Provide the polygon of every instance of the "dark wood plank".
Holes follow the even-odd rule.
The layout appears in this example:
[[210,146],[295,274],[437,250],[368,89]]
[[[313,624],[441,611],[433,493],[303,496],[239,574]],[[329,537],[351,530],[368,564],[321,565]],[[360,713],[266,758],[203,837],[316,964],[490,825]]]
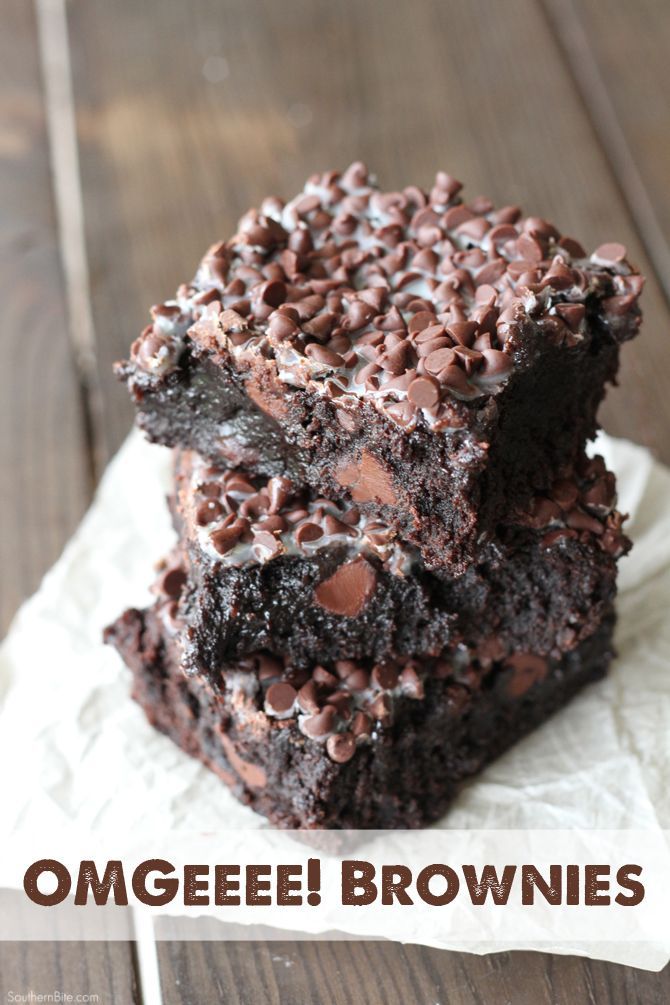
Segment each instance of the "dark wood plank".
[[164,1005],[198,1005],[203,1001],[225,1001],[227,1005],[304,1005],[369,1005],[380,1003],[410,1002],[419,1005],[533,1005],[569,1005],[573,1002],[588,1002],[592,1005],[665,1005],[670,995],[670,969],[659,975],[583,959],[528,952],[506,953],[480,956],[384,942],[310,941],[230,942],[204,942],[158,943]]
[[7,1002],[9,992],[24,995],[30,992],[45,995],[58,991],[73,995],[98,995],[98,1005],[130,1005],[141,1001],[133,968],[129,964],[129,947],[123,943],[77,942],[0,942],[0,988]]
[[[80,388],[68,334],[68,321],[50,176],[49,153],[34,8],[27,0],[6,0],[3,6],[3,29],[0,35],[0,185],[2,232],[0,243],[0,297],[3,306],[0,333],[3,362],[0,379],[0,636],[20,601],[33,590],[72,532],[90,499],[89,467]],[[0,942],[0,992],[44,992],[99,993],[101,1002],[134,1002],[133,947],[125,943],[72,943]],[[0,891],[0,910],[15,920],[18,939],[21,895]]]
[[[136,976],[133,945],[123,941],[90,941],[90,929],[85,931],[87,923],[79,908],[72,906],[67,916],[67,935],[77,939],[58,941],[18,941],[36,936],[35,917],[29,909],[22,891],[1,890],[0,895],[0,910],[4,918],[11,917],[16,941],[0,941],[0,993],[3,1001],[11,1001],[10,993],[25,995],[31,992],[44,995],[60,992],[72,995],[96,995],[98,1004],[139,1005],[141,997]],[[110,929],[104,925],[104,920],[97,916],[96,923],[101,925],[99,933],[104,936]]]
[[634,4],[621,0],[610,0],[605,4],[596,0],[544,0],[547,10],[622,189],[626,196],[645,244],[664,285],[666,296],[670,299],[670,194],[668,187],[670,162],[670,8],[665,0],[637,0]]
[[47,139],[33,8],[26,0],[6,0],[3,6],[3,29],[0,33],[0,116],[4,124],[0,137],[0,181],[2,224],[0,243],[0,300],[3,306],[0,333],[2,361],[0,377],[0,637],[19,603],[34,589],[76,525],[88,501],[89,491],[81,401],[68,338],[67,320],[50,183]]
[[670,401],[664,386],[670,367],[670,345],[664,335],[669,313],[615,180],[539,6],[531,0],[458,0],[446,6],[437,0],[391,5],[379,0],[343,0],[338,5],[302,0],[280,5],[269,0],[197,0],[187,5],[171,0],[125,0],[112,6],[100,0],[72,3],[70,20],[93,304],[101,382],[105,390],[104,423],[116,445],[131,425],[131,409],[111,376],[111,361],[121,356],[147,317],[147,305],[171,293],[180,280],[190,275],[206,243],[229,230],[236,217],[270,189],[289,194],[312,170],[363,156],[390,186],[416,179],[426,183],[439,165],[468,180],[470,192],[485,191],[500,201],[522,200],[529,211],[545,214],[592,246],[609,237],[622,240],[650,277],[644,303],[648,319],[644,340],[626,350],[621,389],[611,395],[602,416],[611,431],[650,445],[669,460]]

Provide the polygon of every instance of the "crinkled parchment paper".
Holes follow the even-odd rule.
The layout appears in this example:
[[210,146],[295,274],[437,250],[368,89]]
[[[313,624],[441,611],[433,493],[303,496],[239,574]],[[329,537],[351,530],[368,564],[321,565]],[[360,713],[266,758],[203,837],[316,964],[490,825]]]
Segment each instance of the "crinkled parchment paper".
[[[23,831],[53,833],[75,824],[88,831],[123,826],[135,834],[263,826],[263,820],[234,800],[217,779],[148,727],[140,710],[128,697],[128,676],[116,652],[101,644],[101,629],[126,607],[148,603],[153,564],[169,547],[173,536],[164,499],[169,483],[169,451],[148,444],[134,432],[107,470],[93,506],[35,595],[22,606],[0,651],[0,793],[5,835]],[[588,688],[570,706],[496,762],[463,791],[445,824],[454,828],[670,829],[670,474],[642,448],[601,435],[596,447],[619,478],[619,507],[631,515],[627,527],[636,547],[621,563],[617,660],[608,679]],[[658,968],[664,960],[621,945],[604,954],[610,959]],[[467,947],[473,951],[498,950],[514,945],[510,942]],[[577,948],[542,944],[540,948],[566,952]]]

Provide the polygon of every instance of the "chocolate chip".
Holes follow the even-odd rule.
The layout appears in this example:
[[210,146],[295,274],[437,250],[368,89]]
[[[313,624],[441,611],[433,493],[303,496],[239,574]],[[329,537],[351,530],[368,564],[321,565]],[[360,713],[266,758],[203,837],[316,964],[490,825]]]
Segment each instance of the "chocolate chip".
[[312,679],[320,688],[335,689],[338,685],[339,681],[337,676],[321,665],[316,665],[312,671]]
[[299,197],[293,204],[296,212],[303,216],[308,214],[319,208],[321,204],[319,197],[315,194],[307,194]]
[[187,579],[186,572],[180,567],[175,567],[165,571],[160,581],[160,590],[167,596],[173,599],[178,599],[186,583]]
[[293,709],[297,697],[297,693],[294,687],[285,682],[278,682],[273,684],[269,687],[265,697],[265,710],[267,714],[274,715],[279,715],[284,714]]
[[518,237],[516,244],[518,253],[521,258],[531,262],[539,262],[543,260],[544,256],[544,252],[540,241],[528,234],[524,233]]
[[578,535],[576,531],[564,528],[560,528],[549,532],[543,536],[540,543],[543,548],[547,549],[552,547],[561,541],[572,538],[576,538]]
[[405,401],[401,402],[396,402],[385,405],[384,410],[398,425],[405,428],[413,424],[416,419],[416,407],[410,402]]
[[449,389],[466,396],[471,396],[473,392],[473,388],[469,383],[463,369],[455,365],[448,365],[439,375],[440,382]]
[[248,323],[245,317],[232,308],[223,311],[218,318],[218,324],[221,330],[226,333],[233,332],[248,332]]
[[527,514],[527,521],[529,526],[539,529],[549,526],[553,522],[562,520],[563,516],[561,508],[554,501],[542,496],[537,496],[532,501]]
[[134,345],[135,353],[135,357],[140,365],[144,367],[149,368],[156,363],[161,350],[169,351],[169,344],[167,338],[148,327],[140,338]]
[[226,493],[235,493],[247,495],[251,495],[255,493],[255,488],[253,484],[236,472],[234,472],[224,478],[224,489]]
[[199,526],[205,526],[217,520],[225,511],[223,505],[216,499],[209,498],[198,507],[196,514],[196,521]]
[[312,680],[308,680],[298,691],[297,699],[300,707],[305,713],[312,714],[318,713],[320,706],[318,698],[318,691],[316,683]]
[[385,693],[381,693],[367,706],[367,711],[373,719],[379,721],[383,726],[390,722],[392,710],[392,704],[389,695]]
[[271,336],[281,341],[295,337],[300,331],[298,324],[290,317],[283,313],[276,312],[270,317],[268,325],[268,331]]
[[465,346],[471,346],[477,330],[477,323],[470,321],[464,321],[462,322],[456,322],[448,324],[446,329],[449,335],[458,343]]
[[378,664],[373,667],[371,677],[372,683],[378,688],[385,691],[392,690],[398,684],[398,669],[389,664]]
[[569,479],[559,479],[554,482],[551,488],[551,497],[562,509],[567,510],[571,509],[577,501],[579,495],[579,491],[576,483]]
[[336,660],[333,665],[335,672],[340,679],[344,680],[358,669],[358,665],[355,661],[343,659],[341,660]]
[[425,365],[426,369],[429,373],[438,374],[446,367],[454,364],[456,357],[453,348],[439,348],[428,355],[425,359]]
[[356,532],[348,525],[338,518],[331,514],[327,514],[324,518],[323,525],[325,533],[331,536],[343,535],[350,536],[356,536]]
[[412,262],[412,268],[427,272],[431,274],[435,274],[439,261],[438,255],[431,248],[424,248],[414,255]]
[[489,284],[493,284],[499,281],[506,271],[506,262],[501,259],[489,262],[481,267],[476,274],[475,281],[479,291],[484,286],[489,287]]
[[420,700],[424,698],[424,686],[414,667],[409,663],[402,671],[399,678],[399,683],[403,694],[413,699]]
[[225,554],[237,545],[243,533],[243,527],[239,524],[232,525],[215,531],[211,535],[211,542],[215,549],[221,554]]
[[429,408],[434,406],[439,400],[439,385],[434,379],[428,376],[418,376],[410,384],[407,392],[409,400],[418,407],[423,408]]
[[239,513],[245,517],[257,517],[266,513],[270,505],[270,501],[267,493],[263,491],[253,493],[243,500],[239,507]]
[[275,534],[279,534],[284,533],[287,529],[287,524],[284,518],[278,515],[268,515],[262,517],[259,523],[259,529]]
[[379,365],[386,371],[395,376],[402,374],[407,369],[407,364],[411,354],[411,350],[409,344],[405,342],[401,342],[389,351],[382,354],[379,358]]
[[410,333],[423,331],[426,328],[436,323],[437,319],[435,313],[423,310],[416,313],[411,319],[408,324],[408,330]]
[[560,257],[556,257],[553,261],[551,266],[541,281],[541,286],[549,286],[553,289],[558,291],[567,289],[574,285],[574,275],[572,270],[566,266],[564,262]]
[[336,733],[329,736],[326,742],[326,748],[329,756],[335,763],[347,763],[353,756],[356,749],[356,741],[353,735],[348,732],[343,733]]
[[585,316],[585,307],[581,304],[575,304],[561,303],[556,305],[555,311],[566,323],[572,332],[578,332]]
[[301,547],[306,543],[315,541],[323,537],[323,531],[321,527],[311,521],[300,525],[296,530],[294,536],[297,544]]
[[357,711],[354,716],[350,726],[352,734],[357,738],[369,737],[372,729],[372,721],[368,715],[361,711]]
[[316,362],[325,366],[332,368],[341,368],[344,364],[344,360],[340,355],[327,348],[316,343],[311,343],[305,349],[305,355]]
[[586,251],[580,243],[569,237],[561,237],[558,243],[559,247],[565,250],[572,258],[583,259],[586,255]]
[[263,302],[271,307],[276,308],[285,301],[287,292],[285,283],[279,280],[271,280],[261,285],[258,289],[258,295]]
[[480,242],[489,229],[491,229],[491,225],[484,217],[477,217],[465,221],[457,227],[457,233],[461,236],[467,237]]
[[343,320],[343,327],[350,331],[356,331],[366,325],[374,316],[377,312],[373,306],[363,301],[357,300],[350,304],[349,310]]
[[269,479],[267,487],[270,502],[269,513],[274,514],[278,513],[282,509],[289,498],[292,490],[292,486],[289,479],[281,476],[276,476]]
[[614,476],[608,472],[585,491],[582,496],[582,502],[588,509],[592,510],[601,515],[606,515],[611,509],[613,505],[615,497],[615,489]]
[[320,738],[326,736],[331,733],[335,723],[336,717],[336,709],[332,706],[326,705],[321,711],[304,719],[301,728],[306,735],[312,738]]
[[268,561],[276,557],[284,551],[283,545],[273,534],[265,531],[261,531],[254,534],[252,549],[254,555],[259,562],[263,562]]
[[351,716],[352,695],[343,690],[329,694],[328,699],[328,704],[332,705],[335,709],[339,718],[347,722]]
[[222,486],[219,482],[211,481],[198,485],[197,492],[201,495],[207,498],[218,498],[221,494]]
[[369,687],[370,677],[367,671],[362,668],[357,668],[348,674],[345,680],[345,684],[349,691],[356,692],[360,692],[365,690]]
[[594,252],[592,257],[608,263],[615,264],[626,260],[627,250],[623,244],[613,242],[600,245]]
[[626,316],[637,301],[637,296],[633,294],[616,296],[607,298],[602,301],[602,307],[606,316],[617,318]]
[[375,592],[377,580],[376,572],[363,556],[340,566],[331,577],[319,584],[314,595],[316,603],[332,614],[348,617],[357,617],[367,604]]
[[488,377],[503,377],[510,373],[512,366],[512,361],[510,356],[503,352],[493,349],[482,349],[481,351],[484,361],[484,375]]
[[603,534],[604,528],[601,522],[594,517],[575,508],[566,515],[566,522],[569,527],[578,531],[587,531],[599,536]]

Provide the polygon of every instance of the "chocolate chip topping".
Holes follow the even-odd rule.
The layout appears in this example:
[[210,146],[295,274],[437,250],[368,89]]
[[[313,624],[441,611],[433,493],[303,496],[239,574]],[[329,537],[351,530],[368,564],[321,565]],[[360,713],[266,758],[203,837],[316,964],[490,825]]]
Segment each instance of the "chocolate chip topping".
[[586,336],[584,308],[587,298],[600,300],[604,321],[615,329],[622,314],[635,312],[642,281],[628,263],[623,245],[603,243],[589,259],[579,244],[539,217],[522,218],[517,206],[496,210],[486,197],[464,202],[460,183],[441,171],[429,193],[411,185],[398,192],[380,192],[365,166],[357,162],[341,174],[333,171],[310,177],[303,192],[288,203],[271,197],[242,217],[234,237],[209,249],[192,284],[180,288],[176,299],[152,309],[152,322],[133,346],[132,357],[139,372],[159,379],[176,367],[189,340],[199,341],[206,351],[227,352],[244,373],[258,360],[275,367],[279,380],[340,400],[365,399],[408,431],[420,422],[437,431],[454,423],[453,399],[469,402],[499,393],[514,369],[516,333],[531,326],[542,338],[567,349]]
[[356,737],[351,733],[345,732],[343,733],[336,733],[329,736],[326,742],[326,748],[329,756],[335,763],[345,763],[351,759],[355,753],[356,749]]
[[[393,530],[348,505],[312,495],[306,488],[296,489],[287,478],[252,477],[240,470],[215,467],[193,452],[181,451],[177,459],[178,507],[192,534],[214,561],[232,565],[269,562],[283,555],[310,556],[319,549],[337,546],[343,550],[343,569],[347,558],[352,566],[358,556],[371,556],[386,569],[398,573],[409,570],[415,560],[415,550],[398,542]],[[353,571],[343,571],[328,585],[322,583],[322,606],[345,610],[354,604],[354,593],[373,589],[374,570],[363,560],[363,565],[355,565]],[[367,462],[364,472],[373,486],[379,483],[380,473]]]
[[179,598],[186,583],[187,579],[186,573],[182,567],[175,567],[166,569],[159,582],[159,589],[168,597],[175,600]]
[[624,518],[615,510],[616,500],[616,486],[614,476],[606,470],[602,457],[597,456],[591,459],[584,457],[573,473],[555,481],[548,495],[536,495],[525,512],[514,514],[513,522],[539,530],[546,529],[550,532],[543,537],[544,547],[553,547],[582,533],[592,535],[603,550],[617,558],[629,551],[630,543],[622,529]]
[[265,709],[267,714],[278,716],[292,711],[297,697],[297,693],[295,689],[291,684],[283,682],[278,682],[272,684],[268,689],[265,696]]
[[[336,763],[344,764],[353,757],[358,745],[370,742],[392,722],[395,701],[400,699],[419,700],[424,699],[424,680],[426,676],[451,676],[463,674],[443,660],[433,658],[399,663],[390,660],[370,668],[357,661],[340,659],[330,667],[316,665],[311,672],[294,670],[289,663],[262,653],[242,660],[232,670],[222,673],[225,686],[239,689],[248,701],[254,694],[268,719],[282,728],[296,720],[302,734],[313,742],[325,744],[327,755]],[[487,670],[473,670],[472,688],[478,686],[479,675]]]

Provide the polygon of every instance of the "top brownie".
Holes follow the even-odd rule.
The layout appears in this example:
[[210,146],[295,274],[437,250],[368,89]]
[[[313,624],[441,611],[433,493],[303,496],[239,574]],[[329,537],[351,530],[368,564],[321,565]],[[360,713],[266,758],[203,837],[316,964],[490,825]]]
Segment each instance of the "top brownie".
[[285,475],[324,494],[354,503],[364,512],[393,526],[401,538],[418,546],[428,567],[463,573],[500,520],[551,484],[563,467],[570,466],[597,429],[596,412],[607,386],[616,376],[620,343],[638,333],[642,277],[630,266],[622,244],[603,244],[591,255],[543,219],[523,216],[517,207],[495,208],[487,198],[461,199],[461,184],[442,172],[429,193],[413,185],[398,192],[380,192],[364,165],[355,163],[344,172],[311,176],[301,194],[287,204],[272,196],[243,217],[234,237],[209,249],[192,283],[179,288],[175,299],[152,308],[153,321],[132,346],[130,359],[116,366],[139,408],[139,424],[156,442],[190,447],[213,459],[267,476]]

